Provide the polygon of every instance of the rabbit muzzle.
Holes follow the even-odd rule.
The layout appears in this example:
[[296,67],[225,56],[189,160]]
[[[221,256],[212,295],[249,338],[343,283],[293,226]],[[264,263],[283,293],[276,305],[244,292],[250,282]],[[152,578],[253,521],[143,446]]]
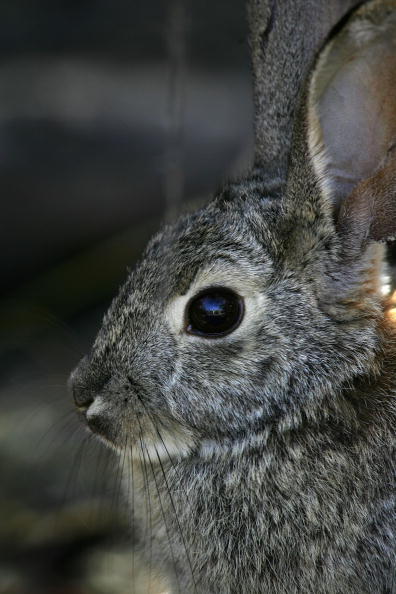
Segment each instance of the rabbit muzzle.
[[169,418],[161,412],[158,406],[154,407],[143,388],[130,376],[123,378],[109,378],[102,368],[102,375],[94,369],[86,356],[71,375],[68,384],[78,412],[89,430],[106,444],[120,453],[127,450],[132,456],[141,459],[149,456],[154,460],[175,455],[185,455],[194,445],[192,437],[185,427],[181,427],[175,420]]

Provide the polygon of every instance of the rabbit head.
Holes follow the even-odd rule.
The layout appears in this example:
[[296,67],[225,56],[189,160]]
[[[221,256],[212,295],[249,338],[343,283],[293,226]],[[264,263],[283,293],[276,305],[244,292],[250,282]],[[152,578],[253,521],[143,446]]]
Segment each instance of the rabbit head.
[[[163,229],[152,241],[109,309],[91,351],[72,375],[71,383],[76,403],[93,431],[118,448],[138,446],[141,439],[158,450],[186,456],[219,442],[252,444],[268,426],[293,427],[303,418],[323,415],[325,410],[338,410],[342,388],[376,371],[375,362],[380,343],[379,325],[383,323],[383,301],[380,290],[383,253],[382,242],[396,234],[396,106],[389,98],[396,96],[396,2],[374,3],[370,11],[363,9],[331,41],[317,63],[309,85],[300,95],[293,86],[294,103],[299,97],[301,105],[293,128],[293,112],[286,114],[280,125],[267,136],[259,125],[255,169],[249,177],[227,185],[209,205]],[[299,77],[311,66],[314,50],[302,50]]]

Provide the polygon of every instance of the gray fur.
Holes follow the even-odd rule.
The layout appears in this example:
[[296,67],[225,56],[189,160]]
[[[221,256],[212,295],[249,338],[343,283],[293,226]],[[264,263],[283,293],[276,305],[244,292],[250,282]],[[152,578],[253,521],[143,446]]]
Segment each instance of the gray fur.
[[[338,216],[317,160],[324,159],[323,148],[312,147],[309,132],[314,123],[315,98],[307,92],[296,123],[288,173],[281,200],[274,191],[275,182],[256,172],[227,186],[208,206],[164,228],[150,243],[139,264],[115,298],[90,353],[71,376],[74,397],[92,429],[126,455],[134,476],[134,513],[142,524],[142,552],[156,569],[169,576],[173,593],[230,594],[345,594],[396,593],[395,427],[396,423],[396,338],[392,315],[378,290],[384,248],[373,239],[387,239],[390,225],[377,237],[369,233],[373,221],[381,229],[381,215],[360,216],[360,197],[367,189],[354,188],[355,202],[345,198],[350,210],[355,208],[361,224],[357,228],[346,212]],[[201,288],[213,284],[229,286],[245,297],[247,311],[239,329],[223,338],[209,340],[184,333],[183,302]],[[383,204],[395,198],[388,165],[367,182],[371,189],[381,175],[387,183],[380,185]],[[351,20],[369,18],[364,10]]]

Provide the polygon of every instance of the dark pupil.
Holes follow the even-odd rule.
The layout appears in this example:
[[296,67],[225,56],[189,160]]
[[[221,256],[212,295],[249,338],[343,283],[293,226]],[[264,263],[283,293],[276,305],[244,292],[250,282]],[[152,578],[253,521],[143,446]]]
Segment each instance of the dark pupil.
[[192,333],[211,336],[222,335],[232,331],[239,323],[241,319],[242,309],[241,300],[236,294],[229,290],[223,289],[213,290],[213,289],[200,295],[193,300],[189,306],[188,319],[189,317],[188,331]]

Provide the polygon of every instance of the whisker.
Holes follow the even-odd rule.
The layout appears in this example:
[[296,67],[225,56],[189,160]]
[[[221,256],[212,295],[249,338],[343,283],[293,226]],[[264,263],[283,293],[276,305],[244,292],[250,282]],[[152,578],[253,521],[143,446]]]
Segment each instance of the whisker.
[[[188,500],[188,496],[186,491],[182,480],[179,474],[179,470],[176,465],[168,449],[161,433],[158,427],[156,422],[151,414],[148,410],[142,398],[138,394],[137,397],[141,403],[144,409],[146,414],[150,421],[156,433],[159,438],[164,449],[167,455],[167,457],[175,473],[178,480],[178,483],[181,487],[184,495]],[[158,418],[158,422],[164,426],[163,422]]]
[[[166,518],[165,511],[163,506],[163,502],[161,497],[161,493],[156,475],[154,466],[149,453],[148,449],[146,445],[143,440],[143,443],[149,463],[157,493],[160,506],[161,514],[164,522],[164,526],[166,531],[167,536],[174,569],[174,574],[176,579],[177,585],[177,591],[181,594],[180,584],[175,557],[168,525],[165,518]],[[141,423],[137,417],[139,424]]]
[[122,475],[125,458],[126,446],[127,440],[125,439],[124,445],[121,449],[121,453],[118,458],[116,472],[114,480],[114,488],[112,500],[111,505],[111,509],[113,513],[118,507],[118,503],[122,485]]
[[[102,469],[100,474],[101,478],[99,488],[103,498],[102,503],[105,507],[108,517],[111,518],[112,511],[111,502],[113,492],[112,487],[112,481],[108,479],[110,475],[109,468],[110,462],[114,463],[114,456],[113,452],[109,449],[105,447],[97,440],[104,453],[103,457],[104,461]],[[99,502],[98,503],[98,515],[100,511]]]
[[153,530],[152,517],[152,507],[151,500],[150,487],[148,479],[146,462],[144,456],[142,437],[140,428],[139,436],[140,448],[139,457],[141,461],[143,476],[143,482],[145,493],[148,497],[145,497],[146,511],[148,519],[148,523],[146,523],[145,532],[145,538],[149,543],[149,571],[148,590],[148,594],[150,594],[151,588],[152,559],[152,534]]
[[[36,450],[39,450],[45,440],[54,430],[56,428],[58,429],[58,433],[63,431],[67,426],[70,423],[71,419],[75,414],[73,410],[70,410],[65,412],[49,426],[45,432],[39,437],[35,445]],[[67,423],[61,425],[64,421],[67,417]],[[52,439],[52,443],[56,437],[60,437],[57,435]]]
[[[89,439],[89,434],[84,439],[79,445],[76,453],[73,457],[73,460],[68,473],[59,508],[60,511],[66,508],[67,501],[70,499],[70,495],[72,491],[75,487],[77,481],[82,459],[84,449]],[[56,535],[59,530],[59,525],[55,522],[54,530]],[[58,516],[58,521],[60,521],[60,516]]]
[[[52,404],[61,402],[66,404],[67,400],[65,400],[64,394],[60,395],[55,395],[53,394],[47,398],[40,398],[40,402],[36,403],[37,404],[31,406],[31,409],[26,415],[22,421],[23,425],[27,424],[33,419],[45,408],[49,408]],[[51,388],[54,386],[47,386]]]
[[[178,484],[181,486],[182,492],[186,499],[186,503],[188,500],[188,496],[182,480],[179,474],[179,470],[174,462],[157,425],[152,416],[148,410],[145,404],[143,399],[138,395],[137,396],[145,411],[145,412],[162,444],[167,455],[167,457],[175,473]],[[195,589],[196,591],[196,584],[195,584],[193,572],[191,568],[191,562],[189,558],[189,563],[194,584]],[[194,545],[197,537],[197,533],[194,533],[192,540],[192,544]],[[188,553],[184,541],[183,535],[182,538],[186,553],[188,557]],[[156,448],[156,453],[159,458],[157,449]],[[168,485],[167,486],[170,494],[170,489]],[[178,518],[177,514],[175,513],[176,518]],[[172,504],[174,508],[174,506],[172,499]],[[160,419],[157,420],[161,423]]]
[[[134,471],[134,462],[133,457],[132,446],[130,446],[130,471],[129,475],[130,481],[128,481],[128,503],[130,500],[130,504],[131,514],[130,512],[131,525],[135,529],[135,494]],[[135,545],[133,545],[132,550],[132,594],[135,594]],[[129,490],[129,485],[130,487],[130,493]]]
[[[39,440],[39,444],[36,448],[36,450],[33,455],[35,460],[39,462],[41,456],[48,455],[47,452],[50,452],[51,458],[56,458],[59,452],[60,448],[64,448],[66,444],[69,444],[72,439],[79,433],[81,433],[81,427],[75,425],[73,419],[70,418],[60,427],[59,434],[54,435],[50,440],[47,432],[47,440],[45,444],[43,436]],[[80,435],[80,439],[89,438],[89,435],[85,434],[84,437]],[[51,428],[53,430],[56,425],[55,423]],[[70,433],[66,434],[68,429]],[[66,449],[70,449],[68,445]]]
[[101,475],[105,474],[100,472],[103,458],[104,458],[104,448],[99,440],[95,439],[94,442],[95,448],[93,457],[96,461],[96,469],[94,475],[94,479],[92,484],[91,495],[90,499],[97,502],[96,509],[93,504],[91,507],[90,521],[93,526],[95,525],[95,517],[98,518],[99,516],[98,502],[99,496],[99,482]]
[[[167,447],[162,435],[156,423],[150,415],[149,418],[164,449],[167,455],[167,457],[175,473],[184,494],[188,499],[188,496],[183,483],[182,479],[179,474],[179,470]],[[161,423],[161,420],[158,421]]]
[[194,573],[191,560],[188,549],[179,519],[178,515],[174,501],[168,482],[164,468],[162,463],[161,458],[156,447],[155,446],[155,450],[158,461],[165,483],[169,496],[171,504],[174,514],[177,526],[180,534],[185,551],[192,579],[194,586],[194,591],[197,592],[197,586],[195,580]]

